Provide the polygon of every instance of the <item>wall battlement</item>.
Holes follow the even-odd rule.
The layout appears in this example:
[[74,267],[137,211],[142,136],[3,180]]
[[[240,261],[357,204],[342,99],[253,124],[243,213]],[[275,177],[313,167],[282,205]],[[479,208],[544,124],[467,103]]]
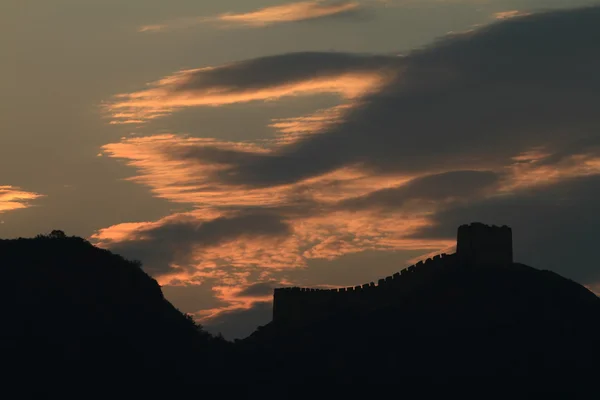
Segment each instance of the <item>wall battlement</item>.
[[457,240],[457,252],[451,255],[443,254],[419,262],[385,278],[378,279],[377,283],[373,282],[351,287],[328,289],[302,288],[298,287],[276,288],[274,292],[273,321],[299,322],[332,312],[374,307],[387,301],[392,297],[397,297],[416,289],[429,277],[435,276],[438,271],[461,265],[470,266],[503,265],[513,263],[512,238],[512,229],[506,226],[487,226],[478,222],[458,227]]

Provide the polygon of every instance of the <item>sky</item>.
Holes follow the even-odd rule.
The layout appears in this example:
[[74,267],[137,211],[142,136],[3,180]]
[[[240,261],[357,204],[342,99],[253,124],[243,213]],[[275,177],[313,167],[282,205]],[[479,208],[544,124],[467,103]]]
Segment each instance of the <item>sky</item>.
[[28,237],[58,229],[143,263],[145,270],[160,282],[166,297],[183,312],[190,313],[209,330],[231,339],[243,337],[270,321],[272,288],[283,286],[338,287],[374,282],[434,253],[453,252],[458,225],[476,221],[513,227],[515,261],[557,272],[600,293],[600,274],[595,253],[600,222],[600,112],[600,0],[378,0],[332,1],[220,0],[10,0],[0,3],[0,92],[0,237]]

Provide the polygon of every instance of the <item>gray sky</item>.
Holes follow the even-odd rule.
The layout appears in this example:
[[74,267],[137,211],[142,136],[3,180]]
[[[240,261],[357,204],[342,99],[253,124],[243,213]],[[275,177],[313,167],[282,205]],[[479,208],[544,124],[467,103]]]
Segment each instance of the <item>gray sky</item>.
[[168,0],[7,0],[0,5],[0,45],[4,61],[0,67],[0,237],[31,236],[58,228],[144,262],[145,268],[163,284],[166,295],[176,306],[230,337],[239,336],[268,321],[270,288],[280,285],[350,285],[373,281],[396,271],[423,255],[451,249],[457,224],[475,221],[513,225],[517,259],[539,268],[551,269],[594,288],[600,283],[600,274],[594,266],[592,237],[599,222],[594,200],[600,193],[600,120],[597,115],[600,20],[598,8],[567,11],[575,7],[600,5],[599,1],[567,0],[364,0],[350,1]]

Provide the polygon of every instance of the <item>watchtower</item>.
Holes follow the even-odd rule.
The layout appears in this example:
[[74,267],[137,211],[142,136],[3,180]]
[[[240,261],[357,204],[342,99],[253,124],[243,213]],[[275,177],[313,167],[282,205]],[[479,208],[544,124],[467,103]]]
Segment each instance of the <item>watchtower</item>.
[[456,253],[460,262],[469,265],[505,265],[513,263],[512,230],[506,225],[501,227],[495,226],[490,226],[477,222],[467,225],[463,225],[458,228],[457,239],[457,249]]

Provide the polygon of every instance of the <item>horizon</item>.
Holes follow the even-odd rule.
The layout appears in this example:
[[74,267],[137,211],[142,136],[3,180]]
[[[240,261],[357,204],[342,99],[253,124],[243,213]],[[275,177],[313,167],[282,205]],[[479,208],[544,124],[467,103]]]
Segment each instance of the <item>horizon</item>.
[[600,64],[600,0],[560,0],[436,1],[373,0],[323,1],[228,0],[216,2],[174,1],[61,0],[48,3],[14,0],[0,15],[0,31],[11,62],[1,65],[0,158],[0,238],[31,237],[58,229],[143,264],[143,269],[160,283],[166,298],[213,332],[222,332],[228,339],[244,337],[271,318],[273,288],[282,286],[345,287],[385,277],[434,254],[454,252],[457,226],[474,221],[512,227],[515,260],[536,268],[552,270],[600,293],[600,275],[595,265],[595,237],[600,218],[594,199],[600,194],[600,117],[593,106],[600,101],[600,81],[596,72]]

